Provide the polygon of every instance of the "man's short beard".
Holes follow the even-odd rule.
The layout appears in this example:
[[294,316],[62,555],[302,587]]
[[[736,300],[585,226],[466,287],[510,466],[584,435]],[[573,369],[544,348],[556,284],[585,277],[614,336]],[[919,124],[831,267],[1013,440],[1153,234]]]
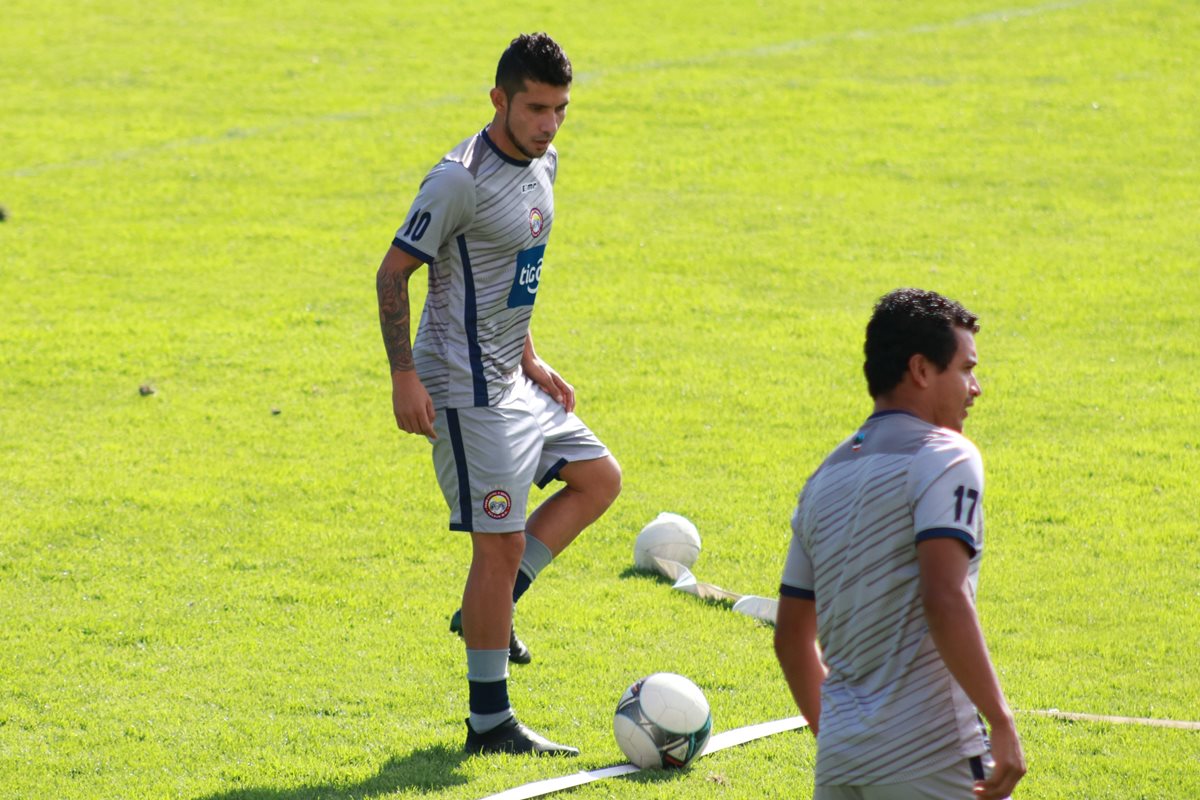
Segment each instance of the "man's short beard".
[[506,110],[504,123],[505,127],[505,132],[509,140],[515,148],[523,154],[527,159],[534,160],[539,157],[525,149],[518,140],[511,128],[509,121],[510,111]]

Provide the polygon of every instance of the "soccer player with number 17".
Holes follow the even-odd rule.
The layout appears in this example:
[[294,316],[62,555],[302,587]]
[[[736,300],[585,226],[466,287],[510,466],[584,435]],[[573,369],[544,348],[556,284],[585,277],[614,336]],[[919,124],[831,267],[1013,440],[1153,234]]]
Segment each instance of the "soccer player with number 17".
[[[978,449],[962,433],[968,410],[983,391],[975,377],[977,317],[961,305],[933,292],[902,288],[881,298],[866,329],[864,370],[875,412],[823,462],[804,485],[792,522],[793,535],[782,577],[775,640],[778,657],[793,695],[817,737],[814,800],[958,800],[1006,798],[1026,770],[1012,715],[991,662],[975,610],[974,598],[984,545],[982,461]],[[979,713],[990,726],[990,746]]]

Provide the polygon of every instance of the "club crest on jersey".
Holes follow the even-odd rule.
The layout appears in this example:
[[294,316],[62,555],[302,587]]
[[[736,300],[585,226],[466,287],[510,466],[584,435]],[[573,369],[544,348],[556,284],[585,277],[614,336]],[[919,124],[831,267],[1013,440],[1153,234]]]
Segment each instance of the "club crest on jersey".
[[483,504],[483,508],[486,514],[493,519],[502,519],[508,516],[511,509],[511,499],[508,493],[502,490],[494,490],[485,497]]
[[530,210],[529,219],[529,224],[532,236],[537,238],[543,230],[543,219],[542,212],[536,207]]

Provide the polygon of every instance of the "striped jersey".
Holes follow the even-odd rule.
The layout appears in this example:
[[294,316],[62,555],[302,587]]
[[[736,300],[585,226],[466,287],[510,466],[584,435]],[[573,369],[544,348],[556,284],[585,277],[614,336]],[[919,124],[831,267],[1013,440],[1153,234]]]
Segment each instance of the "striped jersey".
[[987,746],[976,709],[947,670],[932,641],[920,598],[917,544],[929,538],[950,537],[962,541],[970,551],[969,582],[974,597],[983,545],[983,464],[977,448],[961,434],[931,424],[905,412],[889,411],[873,414],[854,435],[837,447],[807,481],[792,520],[793,534],[782,579],[781,595],[814,599],[819,640],[829,673],[822,686],[816,781],[819,785],[857,785],[908,781],[951,766],[958,761],[985,753]]
[[429,265],[428,291],[413,349],[416,370],[436,408],[495,406],[515,384],[541,276],[544,254],[553,219],[553,188],[557,167],[557,153],[553,146],[538,160],[516,160],[501,152],[484,130],[459,144],[428,172],[409,211],[392,244]]

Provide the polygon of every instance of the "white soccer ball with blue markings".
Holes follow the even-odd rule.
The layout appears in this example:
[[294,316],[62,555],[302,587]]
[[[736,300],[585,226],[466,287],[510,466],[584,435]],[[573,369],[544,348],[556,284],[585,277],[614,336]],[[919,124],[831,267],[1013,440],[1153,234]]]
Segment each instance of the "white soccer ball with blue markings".
[[654,557],[678,562],[689,568],[696,562],[701,549],[701,540],[696,526],[688,519],[678,514],[667,512],[662,512],[642,529],[635,542],[634,551],[635,565],[640,569],[655,570]]
[[701,753],[709,738],[712,728],[711,711],[703,692],[687,678],[673,673],[655,673],[632,684],[624,693],[618,702],[613,724],[615,737],[621,750],[635,766],[652,769],[675,769],[685,767]]

